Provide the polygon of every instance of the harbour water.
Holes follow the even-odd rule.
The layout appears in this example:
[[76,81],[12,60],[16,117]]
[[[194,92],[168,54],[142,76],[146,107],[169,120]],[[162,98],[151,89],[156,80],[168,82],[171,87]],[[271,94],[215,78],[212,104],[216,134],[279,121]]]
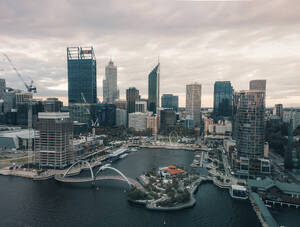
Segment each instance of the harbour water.
[[[201,185],[195,197],[197,200],[195,207],[181,211],[171,212],[160,212],[150,211],[140,207],[134,206],[128,203],[125,190],[128,189],[126,183],[117,181],[103,181],[99,183],[99,190],[88,186],[84,187],[78,187],[70,185],[65,185],[54,181],[54,180],[39,182],[21,178],[0,176],[0,226],[99,226],[103,227],[114,226],[142,227],[153,226],[192,227],[195,226],[237,226],[251,227],[260,226],[259,221],[251,206],[249,201],[232,200],[227,190],[220,189],[209,183]],[[154,167],[166,166],[170,164],[176,164],[188,166],[192,163],[195,154],[191,151],[175,150],[144,149],[137,152],[130,153],[127,157],[116,162],[112,165],[121,171],[127,176],[134,178],[138,176],[142,173]],[[300,224],[299,211],[293,211],[292,215],[293,219],[287,218],[288,214],[284,214],[283,216],[277,215],[282,222],[287,226],[297,226],[296,223]]]

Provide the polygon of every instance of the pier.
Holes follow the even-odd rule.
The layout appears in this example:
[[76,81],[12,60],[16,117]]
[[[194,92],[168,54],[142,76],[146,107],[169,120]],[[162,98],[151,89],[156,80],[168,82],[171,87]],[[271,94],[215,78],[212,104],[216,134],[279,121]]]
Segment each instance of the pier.
[[278,223],[276,221],[271,214],[266,206],[257,193],[253,192],[250,192],[249,197],[254,210],[256,213],[263,227],[279,227]]

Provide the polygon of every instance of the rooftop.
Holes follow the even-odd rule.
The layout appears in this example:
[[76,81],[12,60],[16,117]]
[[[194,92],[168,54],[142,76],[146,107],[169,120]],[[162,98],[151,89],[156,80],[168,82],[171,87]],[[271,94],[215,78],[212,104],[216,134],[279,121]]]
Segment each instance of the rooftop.
[[275,186],[285,193],[300,193],[300,185],[296,184],[284,183],[276,181],[273,180],[269,178],[265,178],[264,180],[254,180],[250,179],[248,180],[248,184],[250,187],[254,187],[259,188],[263,190],[267,190],[272,187]]

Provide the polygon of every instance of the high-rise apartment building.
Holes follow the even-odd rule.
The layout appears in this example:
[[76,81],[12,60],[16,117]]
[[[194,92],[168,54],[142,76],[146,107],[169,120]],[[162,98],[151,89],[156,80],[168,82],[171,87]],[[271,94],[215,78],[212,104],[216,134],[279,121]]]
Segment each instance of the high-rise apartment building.
[[109,102],[113,103],[116,99],[119,99],[119,91],[117,85],[117,65],[116,67],[111,59],[108,64],[105,68],[105,78],[103,81],[103,101],[105,102]]
[[148,76],[148,110],[154,113],[154,114],[157,113],[157,109],[159,108],[160,104],[160,63],[158,63]]
[[135,111],[135,107],[136,101],[140,100],[139,89],[138,91],[135,87],[131,87],[127,89],[126,92],[127,109],[128,114],[130,113],[134,113]]
[[187,117],[189,116],[193,121],[195,126],[198,127],[202,126],[201,125],[201,84],[195,83],[194,84],[190,84],[186,85],[186,113]]
[[173,109],[173,110],[177,111],[178,109],[178,96],[175,96],[171,94],[163,94],[161,98],[161,104],[163,108]]
[[219,120],[231,119],[232,117],[232,111],[233,93],[233,89],[230,81],[216,81],[214,85],[214,102],[213,111],[214,121],[216,122]]
[[237,149],[239,157],[245,157],[251,159],[256,159],[264,157],[265,129],[265,117],[264,119],[265,111],[265,92],[262,90],[251,90],[247,91],[243,91],[239,92],[238,97],[236,117],[236,135]]
[[38,119],[37,126],[38,132],[35,136],[35,162],[38,166],[43,167],[63,168],[75,161],[75,155],[72,148],[71,143],[72,133],[73,135],[72,123],[69,117],[69,113],[46,112],[42,113],[42,112],[38,114]]
[[87,103],[97,103],[97,79],[96,64],[96,60],[94,52],[93,47],[68,47],[67,50],[68,75],[68,96],[69,104],[79,103],[83,103],[85,98]]
[[249,89],[252,90],[261,90],[266,91],[266,80],[251,80],[249,84]]

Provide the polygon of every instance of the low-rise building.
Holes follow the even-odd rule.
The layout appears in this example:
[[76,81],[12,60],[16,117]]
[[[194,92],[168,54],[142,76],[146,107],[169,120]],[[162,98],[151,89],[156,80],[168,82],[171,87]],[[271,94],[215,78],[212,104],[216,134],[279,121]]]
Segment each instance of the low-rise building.
[[295,184],[285,183],[275,181],[269,178],[266,178],[262,180],[257,180],[249,179],[248,182],[248,186],[250,187],[252,191],[257,192],[264,201],[267,201],[277,203],[285,203],[297,205],[300,205],[300,189],[299,185]]

